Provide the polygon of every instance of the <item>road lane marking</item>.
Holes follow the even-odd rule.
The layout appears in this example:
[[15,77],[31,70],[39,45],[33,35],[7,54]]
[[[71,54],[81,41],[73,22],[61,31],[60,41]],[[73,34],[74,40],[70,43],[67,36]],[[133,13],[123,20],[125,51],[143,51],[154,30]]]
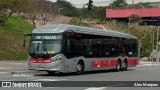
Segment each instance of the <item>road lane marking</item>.
[[35,81],[64,81],[68,79],[35,79],[37,80],[32,80]]
[[123,83],[121,84],[111,85],[107,87],[110,87],[119,86],[124,85]]
[[148,70],[159,69],[160,67],[152,67],[148,68],[138,68],[135,70]]
[[0,67],[0,69],[10,69],[12,68],[6,67]]
[[56,87],[54,87],[45,87],[44,90],[50,89],[54,90],[52,89]]
[[160,66],[160,64],[139,64],[141,65],[136,65],[139,66]]
[[10,72],[0,72],[0,74],[8,74]]
[[28,71],[12,71],[11,74],[18,74],[31,73],[38,73],[38,71],[30,71],[26,70]]
[[97,87],[90,87],[92,88],[88,88],[84,90],[107,90],[107,87],[101,87],[95,88]]
[[12,78],[14,76],[10,76],[4,75],[6,76],[0,76],[0,78]]
[[30,80],[33,79],[38,79],[36,78],[32,77],[34,78],[25,78]]
[[3,81],[16,81],[16,79],[10,79],[8,80],[0,80]]
[[112,85],[105,87],[97,87],[99,88],[94,87],[88,88],[84,90],[107,90],[108,87],[111,87],[125,85],[123,83],[121,84]]
[[27,63],[11,63],[9,64],[20,65],[27,65]]

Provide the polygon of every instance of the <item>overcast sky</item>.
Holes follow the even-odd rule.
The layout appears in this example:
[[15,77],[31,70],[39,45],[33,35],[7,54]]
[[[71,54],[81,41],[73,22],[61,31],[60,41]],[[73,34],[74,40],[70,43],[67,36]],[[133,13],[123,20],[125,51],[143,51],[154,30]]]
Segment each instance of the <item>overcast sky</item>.
[[[66,0],[72,3],[73,4],[87,3],[89,0]],[[160,0],[134,0],[134,2],[146,2],[144,1],[149,2],[153,2],[160,1]],[[93,0],[93,2],[106,1],[115,1],[113,0]],[[131,0],[125,0],[130,3],[133,1]],[[58,0],[49,0],[54,2]]]

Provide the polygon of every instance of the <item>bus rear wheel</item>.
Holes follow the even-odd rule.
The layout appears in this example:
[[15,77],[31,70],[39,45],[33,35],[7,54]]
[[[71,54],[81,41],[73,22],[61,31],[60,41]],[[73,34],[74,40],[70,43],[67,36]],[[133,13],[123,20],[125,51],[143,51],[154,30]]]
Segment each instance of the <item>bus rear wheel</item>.
[[128,69],[128,61],[126,59],[123,64],[122,70],[125,71]]
[[116,64],[116,68],[115,71],[119,72],[121,68],[121,63],[119,59]]
[[49,75],[54,75],[56,73],[53,71],[47,71]]
[[79,75],[84,73],[84,63],[81,61],[80,60],[77,64],[76,69],[76,74],[78,74]]

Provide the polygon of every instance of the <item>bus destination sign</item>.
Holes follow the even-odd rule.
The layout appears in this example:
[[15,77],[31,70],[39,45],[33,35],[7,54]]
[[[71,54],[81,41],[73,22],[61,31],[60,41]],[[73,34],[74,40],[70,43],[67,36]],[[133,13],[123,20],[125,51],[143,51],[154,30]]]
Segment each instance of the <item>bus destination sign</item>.
[[62,39],[62,37],[60,36],[34,36],[31,38],[36,39]]

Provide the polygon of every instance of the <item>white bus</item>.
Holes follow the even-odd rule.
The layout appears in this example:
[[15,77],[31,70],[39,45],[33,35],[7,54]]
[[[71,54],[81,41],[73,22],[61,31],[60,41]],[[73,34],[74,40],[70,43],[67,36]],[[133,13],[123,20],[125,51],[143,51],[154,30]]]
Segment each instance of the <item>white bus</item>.
[[54,74],[56,72],[68,73],[69,72],[76,72],[77,74],[81,74],[85,72],[86,71],[103,70],[114,69],[117,71],[123,70],[127,70],[128,67],[133,67],[137,65],[138,64],[139,56],[139,46],[138,41],[136,37],[131,35],[119,32],[108,30],[103,30],[91,28],[77,26],[64,24],[56,24],[54,25],[45,25],[41,27],[34,29],[30,35],[31,35],[29,50],[28,61],[28,69],[31,70],[46,71],[50,74]]

